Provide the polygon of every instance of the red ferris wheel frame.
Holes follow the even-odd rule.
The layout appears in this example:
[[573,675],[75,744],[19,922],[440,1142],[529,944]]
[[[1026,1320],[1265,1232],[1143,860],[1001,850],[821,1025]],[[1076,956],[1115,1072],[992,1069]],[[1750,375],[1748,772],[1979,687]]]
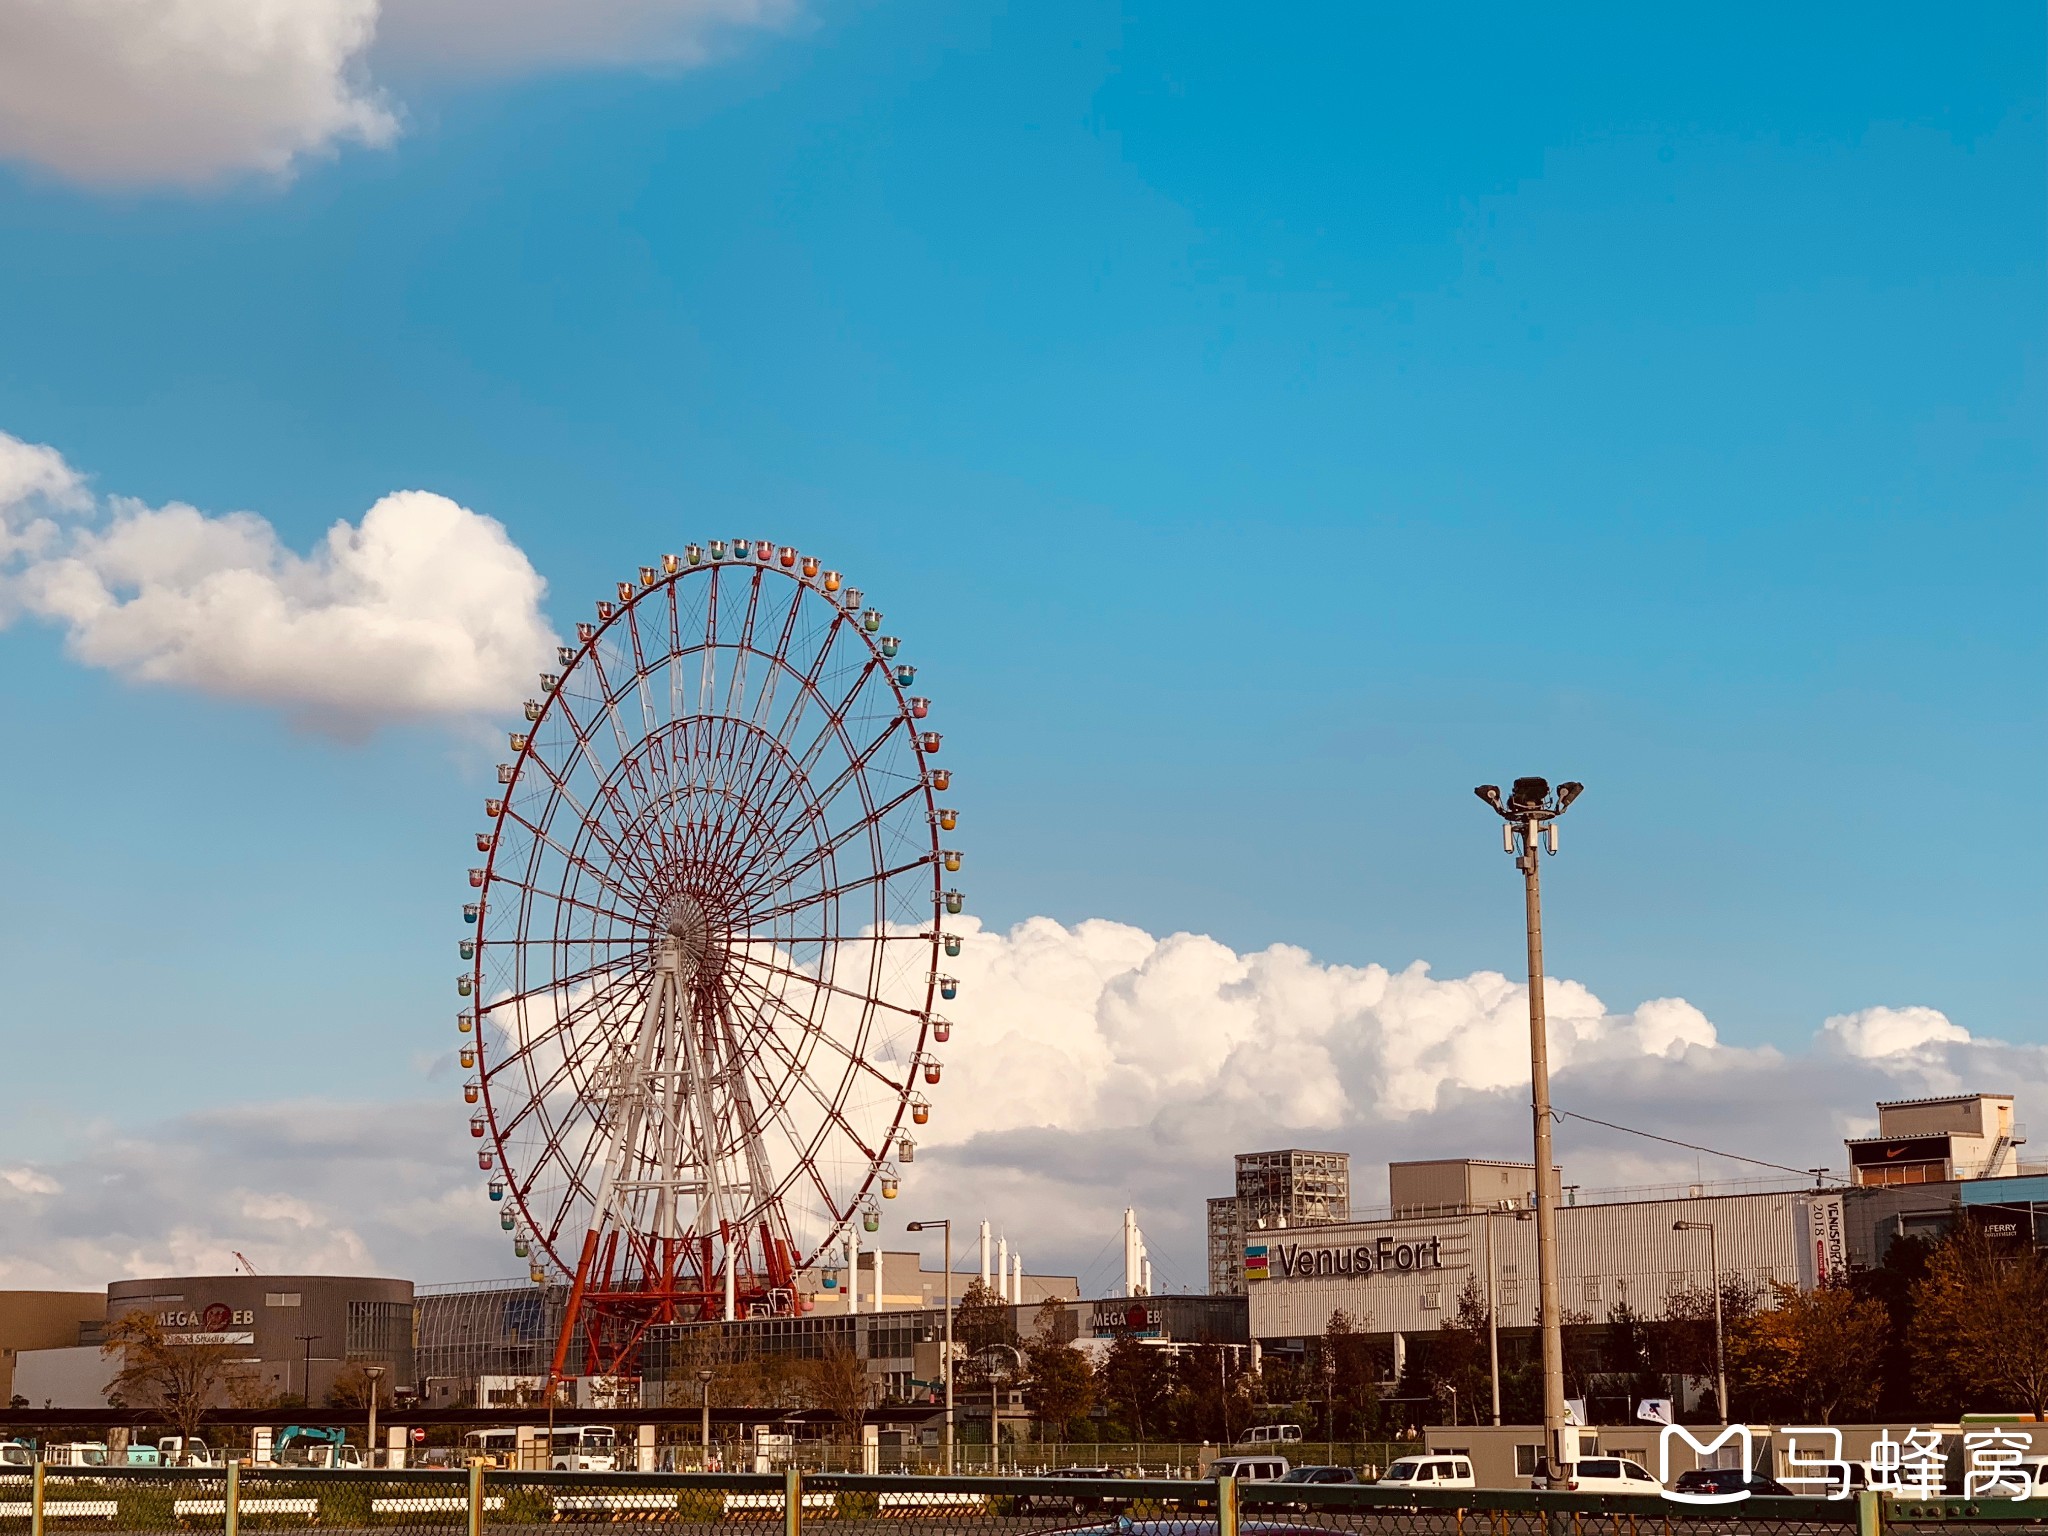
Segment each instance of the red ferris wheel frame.
[[898,1175],[892,1158],[912,1153],[906,1121],[929,1116],[918,1083],[936,1084],[949,1024],[932,1010],[958,986],[940,970],[960,940],[941,930],[965,899],[944,884],[962,857],[939,843],[958,817],[936,799],[951,783],[911,667],[856,589],[793,548],[759,541],[714,541],[640,570],[558,656],[500,768],[465,917],[464,1056],[480,1162],[535,1281],[570,1283],[553,1374],[631,1375],[645,1331],[656,1324],[802,1309],[797,1278]]

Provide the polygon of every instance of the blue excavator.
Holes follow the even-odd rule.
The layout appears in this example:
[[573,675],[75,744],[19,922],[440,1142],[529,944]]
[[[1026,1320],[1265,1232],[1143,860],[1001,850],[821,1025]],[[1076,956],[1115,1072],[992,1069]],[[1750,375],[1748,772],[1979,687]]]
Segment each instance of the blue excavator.
[[364,1465],[359,1448],[347,1443],[345,1431],[337,1428],[305,1427],[295,1425],[284,1428],[273,1441],[271,1454],[274,1464],[325,1470],[361,1469]]

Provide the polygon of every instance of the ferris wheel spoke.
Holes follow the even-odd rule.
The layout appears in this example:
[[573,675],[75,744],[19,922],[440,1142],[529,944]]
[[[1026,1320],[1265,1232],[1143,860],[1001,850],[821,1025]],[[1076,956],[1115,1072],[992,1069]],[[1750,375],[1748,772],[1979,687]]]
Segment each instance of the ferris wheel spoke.
[[[824,820],[837,797],[854,778],[865,771],[868,759],[879,746],[878,742],[857,756],[824,789],[807,793],[807,803],[797,817],[779,828],[775,837],[765,843],[740,866],[738,877],[756,892],[778,888],[753,882],[753,876],[762,866],[782,859],[814,823]],[[923,788],[921,783],[904,792],[903,799]],[[857,831],[863,823],[853,823],[848,830]]]
[[746,1069],[766,1092],[769,1110],[779,1123],[782,1132],[804,1174],[818,1192],[836,1227],[851,1214],[851,1203],[844,1212],[816,1167],[816,1154],[830,1127],[830,1120],[821,1121],[817,1131],[806,1137],[795,1123],[783,1096],[776,1092],[775,1085],[767,1083],[749,1057]]
[[[577,753],[590,773],[598,793],[621,826],[629,826],[646,816],[656,797],[640,776],[639,755],[625,745],[624,725],[617,712],[615,700],[598,661],[600,694],[595,706],[604,713],[621,748],[617,766],[607,770],[597,753],[589,730],[565,700],[562,705],[562,714],[575,740]],[[638,804],[626,806],[615,784],[621,776]],[[563,777],[555,774],[544,759],[540,759],[543,768],[571,801]]]
[[[646,971],[629,969],[612,981],[593,990],[564,1009],[556,1011],[553,1023],[524,1041],[513,1050],[486,1067],[487,1076],[505,1071],[511,1066],[528,1060],[539,1052],[542,1047],[558,1040],[575,1024],[623,989],[646,985]],[[564,1051],[565,1059],[573,1059],[573,1053]]]
[[[549,763],[536,755],[530,755],[530,760],[536,763],[552,785],[560,799],[574,811],[579,824],[608,854],[616,866],[622,869],[633,869],[638,861],[604,835],[602,820],[581,803]],[[537,838],[543,839],[561,856],[583,865],[604,887],[625,900],[631,901],[631,896],[595,867],[563,847],[534,823],[520,819]],[[508,804],[507,815],[512,813]]]
[[[527,892],[560,906],[572,908],[622,923],[639,926],[641,919],[557,890],[494,871],[490,880],[491,885],[503,885]],[[507,817],[517,819],[509,808],[506,813]],[[574,860],[586,868],[590,867],[581,860]],[[490,941],[486,943],[505,943],[510,941]]]
[[866,658],[852,687],[837,706],[829,704],[816,673],[808,678],[777,738],[786,742],[794,723],[806,703],[815,700],[825,716],[823,724],[802,753],[784,751],[793,768],[783,789],[767,808],[769,821],[775,820],[787,805],[790,793],[796,786],[807,782],[818,759],[834,738],[836,730],[844,740],[843,718],[879,662],[871,655]]
[[[588,652],[597,682],[596,697],[600,708],[611,728],[621,764],[630,761],[632,754],[631,741],[613,704],[614,695],[604,664],[600,648],[593,646]],[[579,746],[597,781],[604,782],[610,775],[599,766],[587,737],[578,731]],[[576,722],[571,715],[572,729]]]
[[[643,724],[643,739],[651,738],[664,728],[666,722],[656,713],[652,693],[647,680],[649,670],[638,622],[639,602],[635,601],[628,604],[625,610],[634,663],[634,682],[641,707]],[[635,754],[626,760],[637,763],[639,755]]]
[[620,961],[614,959],[602,961],[566,975],[551,977],[541,985],[508,995],[478,1008],[479,1017],[500,1011],[548,993],[572,987],[583,981],[593,979],[619,967]]
[[[741,983],[770,1006],[794,1022],[807,1038],[827,1046],[843,1058],[851,1072],[863,1073],[897,1094],[905,1093],[905,1086],[889,1077],[861,1054],[841,1041],[824,1025],[799,1011],[778,994],[760,982],[747,978]],[[761,1031],[761,1037],[779,1050],[783,1044],[773,1027]],[[863,1018],[860,1033],[866,1035],[866,1022]]]
[[[784,1042],[772,1030],[764,1032],[762,1039],[764,1044],[791,1068],[788,1080],[801,1086],[832,1123],[836,1124],[861,1154],[872,1162],[878,1155],[846,1117],[839,1104],[822,1093],[806,1068]],[[904,1091],[902,1085],[890,1083],[888,1079],[877,1073],[877,1077],[899,1095]]]
[[752,637],[760,600],[763,572],[757,568],[752,572],[748,587],[746,607],[738,638],[732,647],[734,654],[732,671],[728,674],[727,693],[724,714],[731,717],[738,713],[738,704],[745,697],[746,689],[747,658],[752,650]]
[[804,971],[771,963],[757,956],[740,951],[732,951],[733,958],[743,964],[763,970],[773,975],[802,982],[817,991],[878,1006],[909,1017],[923,1019],[927,1010],[891,1002],[869,991],[856,991],[834,983],[825,981]]
[[804,896],[750,914],[752,926],[758,928],[761,924],[794,914],[824,901],[838,899],[860,888],[886,884],[889,880],[929,865],[931,861],[930,855],[922,855],[913,862],[852,877]]
[[[796,862],[780,866],[773,870],[769,880],[751,884],[749,891],[765,893],[785,889],[811,870],[833,858],[840,850],[876,822],[885,819],[898,808],[925,793],[922,782],[908,786],[892,798],[878,805],[871,816],[850,824],[827,841],[813,844]],[[812,812],[813,819],[819,819],[829,807],[829,800]],[[742,879],[751,873],[751,865],[742,870]],[[792,828],[792,833],[802,829]]]

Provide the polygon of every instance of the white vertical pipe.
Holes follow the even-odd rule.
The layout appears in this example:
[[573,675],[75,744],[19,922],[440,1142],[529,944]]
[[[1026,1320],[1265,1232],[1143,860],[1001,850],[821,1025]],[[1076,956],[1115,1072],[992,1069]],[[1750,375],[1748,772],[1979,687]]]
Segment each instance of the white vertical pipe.
[[1011,1295],[1010,1299],[1013,1304],[1019,1304],[1023,1302],[1022,1288],[1023,1267],[1020,1253],[1012,1253]]
[[991,1279],[991,1234],[989,1221],[983,1220],[979,1226],[979,1265],[981,1282],[984,1288],[989,1286]]
[[879,1314],[884,1310],[883,1291],[885,1252],[878,1243],[873,1255],[874,1276],[872,1312]]
[[848,1314],[858,1314],[860,1310],[859,1299],[859,1275],[860,1237],[857,1223],[849,1229],[848,1244]]
[[1006,1236],[998,1238],[995,1282],[999,1296],[1004,1300],[1008,1300],[1009,1247]]

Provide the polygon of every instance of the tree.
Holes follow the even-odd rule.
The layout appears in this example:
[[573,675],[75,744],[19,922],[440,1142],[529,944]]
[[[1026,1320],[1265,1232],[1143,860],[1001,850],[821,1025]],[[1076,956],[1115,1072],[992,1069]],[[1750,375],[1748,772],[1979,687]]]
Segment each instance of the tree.
[[1880,1368],[1880,1397],[1874,1413],[1878,1422],[1921,1422],[1950,1415],[1933,1407],[1924,1382],[1912,1365],[1911,1348],[1916,1332],[1913,1294],[1916,1284],[1926,1277],[1934,1242],[1923,1236],[1901,1234],[1890,1239],[1878,1264],[1854,1274],[1850,1282],[1859,1294],[1884,1307],[1888,1320],[1887,1338]]
[[2048,1262],[2030,1245],[2009,1254],[1998,1253],[1977,1223],[1961,1219],[1929,1256],[1927,1276],[1913,1286],[1914,1330],[1911,1352],[1916,1368],[1944,1399],[1965,1411],[2020,1409],[2040,1416],[2048,1413]]
[[1128,1330],[1118,1330],[1101,1366],[1101,1389],[1108,1403],[1136,1439],[1143,1440],[1149,1428],[1160,1429],[1172,1383],[1165,1350],[1140,1339]]
[[357,1408],[368,1407],[374,1390],[380,1408],[389,1403],[391,1390],[382,1378],[373,1378],[360,1366],[350,1366],[336,1376],[328,1394],[329,1405]]
[[997,1345],[1015,1345],[1017,1341],[1013,1310],[993,1287],[977,1278],[969,1282],[956,1307],[954,1318],[954,1336],[961,1353],[971,1359]]
[[1057,1327],[1047,1328],[1042,1324],[1023,1348],[1026,1366],[1023,1395],[1026,1406],[1039,1428],[1040,1436],[1064,1444],[1073,1421],[1090,1413],[1098,1394],[1093,1369],[1085,1353],[1060,1339]]
[[[1715,1290],[1703,1285],[1671,1292],[1665,1299],[1662,1324],[1657,1333],[1662,1359],[1658,1362],[1665,1373],[1712,1380],[1715,1374]],[[1723,1338],[1730,1338],[1755,1310],[1763,1292],[1734,1271],[1723,1275],[1720,1290]],[[1717,1415],[1723,1408],[1734,1409],[1716,1404]]]
[[1779,1281],[1771,1287],[1777,1305],[1744,1318],[1728,1332],[1728,1367],[1750,1405],[1808,1422],[1831,1423],[1865,1418],[1877,1404],[1888,1319],[1881,1303],[1857,1296],[1847,1285],[1825,1285],[1809,1293]]
[[1333,1311],[1318,1345],[1317,1367],[1325,1410],[1325,1438],[1332,1440],[1358,1438],[1375,1431],[1379,1421],[1378,1366],[1368,1342],[1369,1317],[1354,1318],[1341,1308]]
[[202,1416],[219,1398],[230,1391],[238,1376],[233,1347],[214,1343],[187,1343],[166,1332],[155,1314],[137,1309],[123,1314],[105,1326],[102,1354],[120,1354],[122,1364],[107,1392],[114,1406],[147,1408],[159,1415],[187,1445],[196,1438]]
[[864,1362],[854,1350],[837,1341],[823,1356],[804,1361],[801,1376],[806,1405],[827,1411],[849,1444],[858,1445],[867,1410],[875,1404],[875,1386]]

